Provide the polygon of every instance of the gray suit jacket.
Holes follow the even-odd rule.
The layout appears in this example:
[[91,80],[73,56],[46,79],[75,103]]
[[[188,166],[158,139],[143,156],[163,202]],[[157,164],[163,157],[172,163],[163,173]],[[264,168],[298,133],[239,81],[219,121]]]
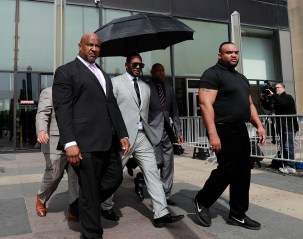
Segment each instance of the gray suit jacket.
[[36,116],[36,134],[41,131],[46,131],[49,135],[49,139],[48,144],[41,144],[41,151],[44,153],[49,153],[62,154],[63,152],[59,150],[57,150],[57,147],[59,139],[59,132],[56,119],[52,101],[52,89],[50,86],[49,88],[45,88],[40,94],[37,113]]
[[126,73],[125,74],[112,78],[113,90],[114,96],[115,96],[127,129],[129,135],[129,139],[131,146],[133,146],[138,132],[138,124],[141,119],[146,134],[151,143],[155,145],[157,138],[155,134],[151,129],[148,124],[148,116],[150,97],[150,89],[148,85],[143,81],[139,79],[138,83],[140,88],[141,107],[139,109],[138,99],[132,83],[128,77]]
[[154,82],[151,79],[148,83],[150,87],[151,94],[150,99],[150,104],[149,111],[148,122],[151,128],[156,136],[156,145],[160,142],[162,137],[164,126],[164,118],[169,123],[171,118],[173,122],[174,129],[176,136],[181,136],[182,132],[181,125],[178,113],[177,105],[173,87],[169,83],[164,82],[165,92],[165,101],[164,108],[162,109],[157,88]]

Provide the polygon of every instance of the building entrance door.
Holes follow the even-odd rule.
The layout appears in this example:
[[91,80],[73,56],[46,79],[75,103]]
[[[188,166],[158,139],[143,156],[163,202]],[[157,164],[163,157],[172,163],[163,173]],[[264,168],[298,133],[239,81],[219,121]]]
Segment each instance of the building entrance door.
[[29,72],[25,73],[17,73],[17,94],[16,119],[16,150],[27,150],[34,149],[37,141],[36,141],[35,118],[37,110],[38,103],[39,97],[39,73],[34,73]]
[[199,79],[193,79],[187,78],[187,100],[188,103],[187,108],[187,115],[190,116],[201,116],[200,107],[199,108],[198,91]]
[[188,110],[189,111],[188,114],[190,116],[201,116],[200,109],[199,105],[198,94],[197,90],[189,89],[188,92],[188,103],[189,101]]

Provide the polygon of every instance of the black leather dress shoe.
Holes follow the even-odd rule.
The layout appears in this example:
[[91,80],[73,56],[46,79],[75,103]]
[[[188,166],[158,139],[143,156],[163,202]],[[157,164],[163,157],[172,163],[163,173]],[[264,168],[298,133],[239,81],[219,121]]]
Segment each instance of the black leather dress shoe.
[[120,219],[118,215],[112,210],[114,209],[109,209],[107,210],[101,210],[102,216],[107,219],[110,220],[114,221],[118,221]]
[[135,191],[141,201],[145,200],[144,199],[143,187],[145,184],[143,176],[144,175],[140,172],[139,172],[134,180],[135,187]]
[[68,205],[68,215],[67,217],[68,221],[75,221],[75,222],[79,221],[78,203],[78,199],[77,198],[74,202]]
[[[133,176],[133,169],[131,167],[127,167],[127,171],[130,176]],[[127,165],[126,164],[126,166],[127,166]]]
[[177,203],[174,201],[170,199],[166,199],[167,205],[172,206],[177,206]]
[[184,215],[180,215],[172,216],[171,214],[167,214],[159,218],[155,219],[154,220],[154,226],[158,228],[164,227],[166,224],[173,223],[177,222],[183,219],[184,217]]
[[[82,234],[81,233],[80,239],[88,239],[90,238],[86,237]],[[94,239],[103,239],[103,237],[101,236],[97,236],[97,237],[92,238]]]

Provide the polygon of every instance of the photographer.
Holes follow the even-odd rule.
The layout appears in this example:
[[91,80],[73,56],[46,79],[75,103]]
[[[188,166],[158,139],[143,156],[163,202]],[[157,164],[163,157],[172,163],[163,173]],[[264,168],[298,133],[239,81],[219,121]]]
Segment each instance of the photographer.
[[[277,126],[276,128],[279,135],[282,149],[282,158],[294,160],[295,156],[294,143],[294,138],[296,133],[299,129],[297,119],[296,117],[281,117],[275,121]],[[276,83],[275,88],[275,95],[269,88],[268,91],[270,97],[274,97],[274,108],[276,115],[297,115],[296,111],[295,102],[292,96],[288,94],[286,94],[285,89],[285,85],[282,83]],[[296,171],[294,162],[286,162],[287,167],[279,168],[281,172],[286,174],[291,173],[295,173]]]
[[263,85],[262,83],[260,86],[261,93],[260,98],[260,100],[261,104],[264,110],[268,111],[270,112],[265,112],[265,114],[269,114],[270,115],[275,114],[275,97],[271,97],[275,94],[272,93],[275,92],[275,87],[273,86],[266,80]]

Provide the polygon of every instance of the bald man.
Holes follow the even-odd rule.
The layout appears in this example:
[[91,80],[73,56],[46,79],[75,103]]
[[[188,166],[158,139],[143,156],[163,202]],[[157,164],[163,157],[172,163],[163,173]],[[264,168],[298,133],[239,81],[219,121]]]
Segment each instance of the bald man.
[[56,117],[60,134],[60,145],[66,152],[67,159],[73,166],[78,176],[80,189],[79,200],[79,218],[83,229],[82,238],[102,238],[103,232],[100,219],[100,204],[107,198],[114,193],[122,181],[122,166],[119,152],[123,151],[124,156],[128,154],[130,145],[129,146],[128,135],[123,119],[112,90],[112,84],[109,77],[95,62],[100,53],[101,47],[101,42],[98,36],[93,33],[88,33],[83,35],[78,45],[79,53],[75,60],[68,63],[58,68],[55,73],[53,88],[53,100]]

